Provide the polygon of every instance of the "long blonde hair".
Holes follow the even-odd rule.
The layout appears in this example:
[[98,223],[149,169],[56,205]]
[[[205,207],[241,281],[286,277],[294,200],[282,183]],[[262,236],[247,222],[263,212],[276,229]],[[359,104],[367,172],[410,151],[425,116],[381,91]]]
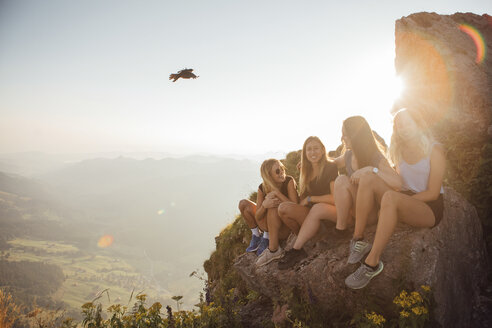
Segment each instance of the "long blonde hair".
[[405,108],[400,110],[394,115],[393,120],[393,131],[390,144],[389,151],[389,156],[394,165],[398,166],[402,159],[402,155],[404,142],[397,131],[396,120],[397,116],[405,115],[414,122],[419,130],[419,136],[417,144],[418,148],[422,151],[425,157],[429,156],[431,152],[434,139],[432,134],[426,122],[418,110],[414,109],[407,109]]
[[305,141],[303,145],[301,157],[301,166],[299,184],[300,193],[301,197],[310,192],[309,187],[309,181],[312,180],[313,168],[312,164],[308,159],[306,153],[307,144],[312,141],[316,141],[320,144],[323,154],[319,162],[319,166],[320,166],[317,178],[318,180],[322,175],[323,171],[329,161],[327,156],[326,149],[324,145],[318,137],[314,136],[309,136]]
[[266,159],[262,164],[260,170],[261,176],[263,180],[263,190],[265,194],[267,194],[272,191],[275,190],[279,190],[279,187],[277,183],[276,183],[271,175],[271,171],[275,163],[278,163],[280,168],[284,169],[285,172],[285,167],[279,160],[275,159]]

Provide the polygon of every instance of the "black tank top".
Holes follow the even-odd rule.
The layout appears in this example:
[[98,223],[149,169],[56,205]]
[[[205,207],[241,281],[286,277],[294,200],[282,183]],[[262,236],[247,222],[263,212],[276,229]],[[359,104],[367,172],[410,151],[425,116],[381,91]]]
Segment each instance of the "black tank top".
[[[280,191],[284,196],[288,197],[288,186],[289,182],[294,178],[291,176],[287,175],[285,180],[282,184],[280,190]],[[265,194],[265,192],[263,188],[263,183],[261,183],[258,188]]]

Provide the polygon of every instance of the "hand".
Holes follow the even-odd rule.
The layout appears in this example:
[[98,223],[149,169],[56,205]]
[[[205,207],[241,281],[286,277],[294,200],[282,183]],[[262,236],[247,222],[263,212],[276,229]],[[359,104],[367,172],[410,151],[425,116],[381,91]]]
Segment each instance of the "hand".
[[367,174],[373,174],[373,167],[369,166],[367,166],[357,170],[351,175],[350,180],[352,184],[358,184],[361,177]]
[[303,199],[302,199],[300,203],[300,205],[304,206],[308,206],[309,204],[307,198],[307,197]]
[[278,191],[276,190],[274,190],[270,192],[265,196],[265,199],[270,199],[279,198],[278,195]]
[[264,208],[268,209],[271,208],[275,208],[279,206],[281,202],[282,201],[277,198],[266,198],[263,202],[262,204]]

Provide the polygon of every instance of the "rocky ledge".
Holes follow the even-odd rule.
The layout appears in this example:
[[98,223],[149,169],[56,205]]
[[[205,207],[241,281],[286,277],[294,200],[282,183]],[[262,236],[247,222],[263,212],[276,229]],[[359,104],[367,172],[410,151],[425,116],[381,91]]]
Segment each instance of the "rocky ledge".
[[[473,321],[473,308],[479,304],[480,287],[485,283],[488,264],[481,224],[474,207],[452,189],[446,187],[444,197],[445,208],[443,219],[438,226],[431,229],[416,229],[400,224],[381,258],[385,266],[383,272],[372,280],[368,286],[361,290],[352,290],[345,287],[344,279],[357,268],[359,264],[347,265],[349,238],[337,239],[330,229],[325,229],[305,247],[309,257],[289,270],[280,271],[276,261],[262,267],[255,267],[255,254],[245,254],[238,257],[233,265],[250,288],[274,300],[279,300],[284,292],[293,288],[304,291],[327,312],[341,309],[349,315],[353,315],[372,306],[382,309],[382,314],[394,311],[392,301],[403,289],[416,290],[422,285],[430,285],[435,304],[433,311],[433,320],[445,327],[464,327],[471,326]],[[367,229],[366,238],[372,241],[375,233],[375,225]],[[292,237],[287,243],[287,249],[292,243]]]

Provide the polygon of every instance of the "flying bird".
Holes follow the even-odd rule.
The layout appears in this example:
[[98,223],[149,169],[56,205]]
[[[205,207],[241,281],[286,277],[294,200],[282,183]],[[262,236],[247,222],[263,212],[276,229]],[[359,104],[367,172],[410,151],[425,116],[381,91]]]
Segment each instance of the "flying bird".
[[193,69],[190,69],[186,68],[179,71],[175,74],[170,74],[170,75],[169,79],[174,81],[171,82],[175,82],[180,78],[184,79],[188,79],[192,78],[195,79],[200,76],[196,76],[193,72]]

